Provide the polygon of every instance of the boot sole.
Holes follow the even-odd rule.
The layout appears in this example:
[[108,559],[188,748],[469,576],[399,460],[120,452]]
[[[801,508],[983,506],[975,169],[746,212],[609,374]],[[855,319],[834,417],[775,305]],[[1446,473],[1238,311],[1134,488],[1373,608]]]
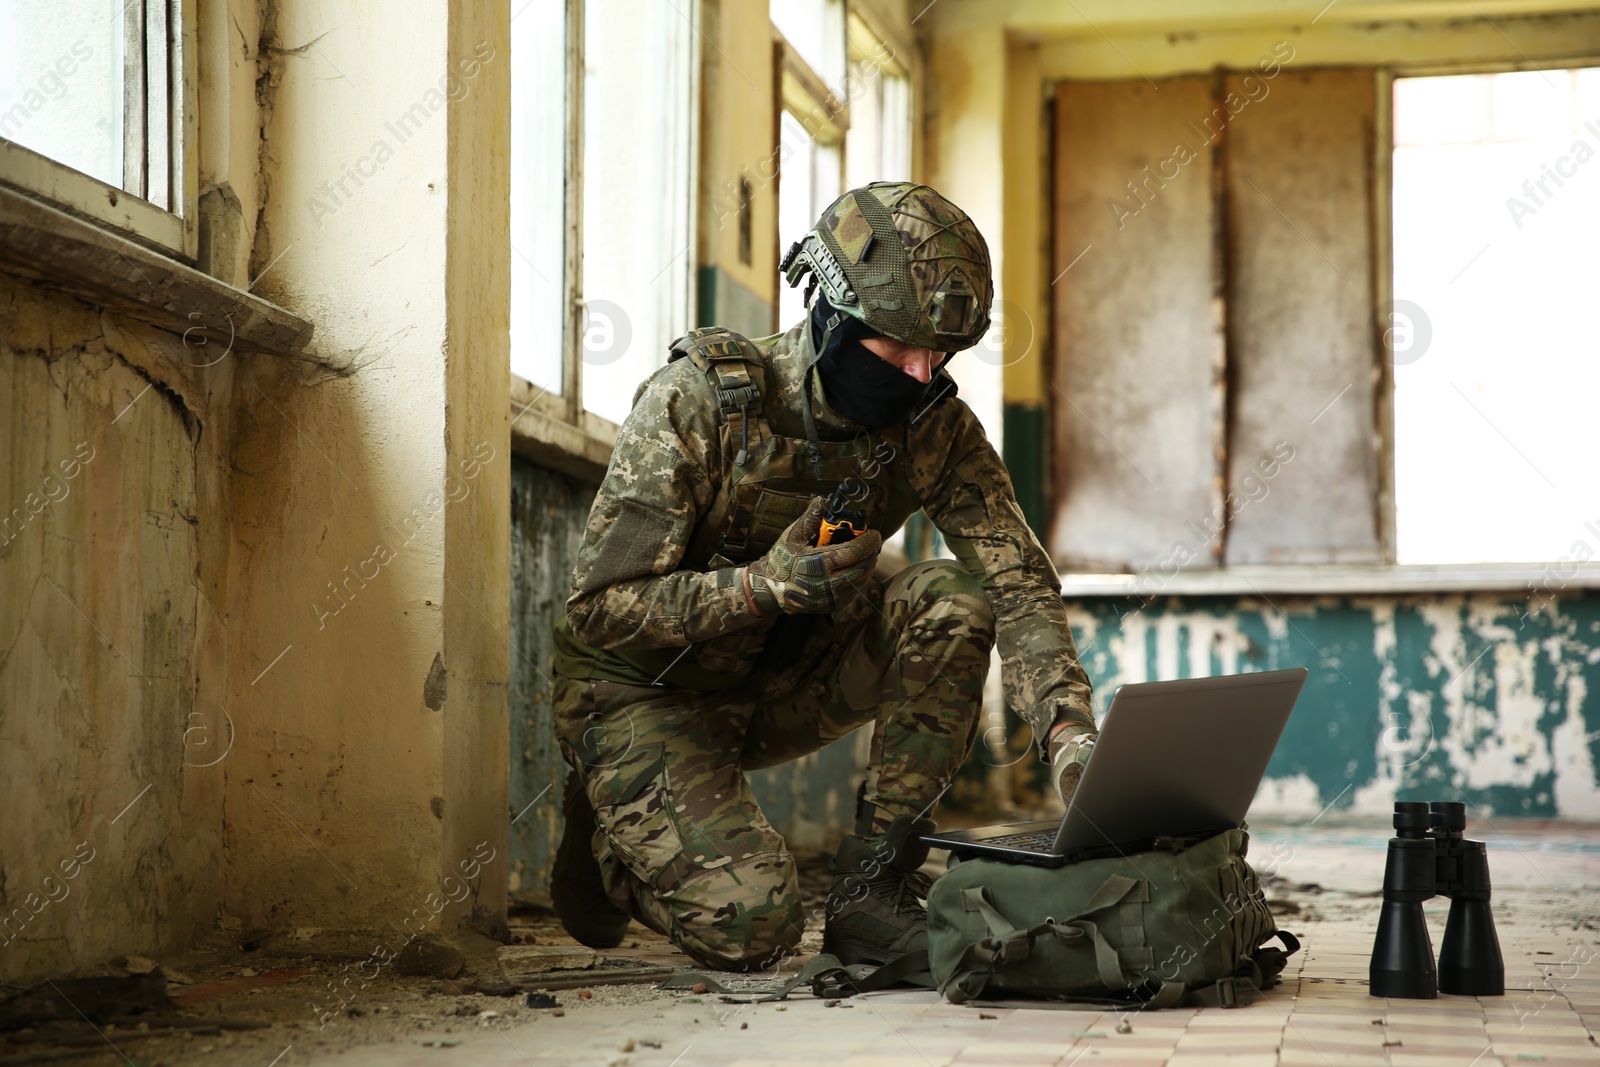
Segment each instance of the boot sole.
[[871,943],[841,939],[829,938],[825,932],[823,944],[823,953],[836,957],[845,965],[862,964],[880,966],[918,949],[907,949],[899,951],[892,951]]
[[608,949],[619,947],[626,935],[631,918],[616,908],[605,894],[598,863],[589,850],[596,822],[576,772],[569,772],[563,807],[564,825],[562,838],[553,863],[550,890],[552,906],[567,932],[581,944],[589,948]]

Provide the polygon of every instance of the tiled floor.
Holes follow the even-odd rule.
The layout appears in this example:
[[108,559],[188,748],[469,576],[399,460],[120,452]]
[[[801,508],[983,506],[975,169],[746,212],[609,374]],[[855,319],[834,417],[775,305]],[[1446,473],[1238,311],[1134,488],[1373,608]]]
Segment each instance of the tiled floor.
[[[595,987],[588,999],[572,988],[558,992],[560,1010],[527,1008],[517,999],[466,994],[473,972],[451,981],[397,978],[343,985],[352,998],[319,1022],[330,988],[348,977],[349,964],[285,953],[281,958],[176,957],[161,963],[192,982],[194,1013],[254,1025],[260,1029],[167,1037],[120,1031],[82,1036],[103,1046],[60,1050],[74,1062],[99,1064],[390,1067],[465,1065],[489,1067],[772,1067],[812,1063],[836,1067],[945,1067],[980,1064],[1137,1067],[1562,1067],[1600,1061],[1600,828],[1475,825],[1473,835],[1488,839],[1508,991],[1504,997],[1385,1000],[1369,996],[1366,980],[1388,834],[1381,825],[1335,825],[1330,818],[1310,827],[1253,829],[1250,858],[1265,875],[1281,926],[1300,934],[1305,949],[1292,959],[1283,984],[1248,1007],[1119,1014],[1024,1008],[956,1007],[927,992],[894,992],[825,1003],[801,994],[782,1004],[729,1003],[717,996],[662,992],[647,986]],[[643,934],[622,953],[657,965],[687,963],[664,940]],[[1426,905],[1436,946],[1443,933],[1447,901]],[[549,923],[524,929],[551,943],[557,936]],[[230,994],[203,995],[204,983],[220,981]],[[25,1055],[58,1055],[35,1044],[15,1051]]]
[[[1441,997],[1430,1001],[1386,1000],[1370,997],[1366,981],[1386,835],[1379,827],[1328,827],[1317,830],[1257,830],[1252,853],[1264,867],[1269,856],[1282,878],[1268,895],[1288,901],[1282,926],[1300,932],[1305,949],[1293,959],[1284,983],[1253,1005],[1232,1010],[1188,1009],[1126,1015],[1017,1008],[987,1009],[951,1006],[926,991],[881,994],[842,1001],[832,1008],[802,995],[785,1004],[727,1004],[710,995],[613,1006],[562,998],[576,1007],[557,1018],[546,1012],[520,1012],[517,1021],[490,1020],[451,1037],[461,1045],[424,1047],[418,1039],[286,1061],[366,1067],[445,1063],[746,1067],[820,1063],[836,1067],[937,1067],[986,1064],[1133,1067],[1507,1067],[1600,1064],[1600,832],[1568,828],[1489,830],[1500,936],[1506,963],[1508,995],[1494,998]],[[1437,946],[1448,905],[1435,901],[1427,905]]]

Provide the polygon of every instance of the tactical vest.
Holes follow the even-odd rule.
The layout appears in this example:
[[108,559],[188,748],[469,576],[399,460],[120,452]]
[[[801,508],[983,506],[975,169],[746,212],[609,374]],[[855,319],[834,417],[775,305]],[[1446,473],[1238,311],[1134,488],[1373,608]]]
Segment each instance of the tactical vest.
[[882,436],[865,432],[848,441],[817,441],[820,463],[814,462],[807,438],[777,434],[765,409],[766,359],[762,348],[740,335],[721,328],[694,329],[672,345],[669,363],[685,357],[706,373],[720,410],[720,448],[724,466],[718,492],[694,534],[682,565],[700,571],[747,563],[764,555],[786,528],[805,512],[813,496],[828,496],[844,483],[855,506],[866,513],[868,526],[887,535],[900,527],[910,513],[890,514],[891,493],[891,482],[905,480],[899,472],[906,454],[903,430]]
[[[847,485],[854,507],[865,511],[868,527],[889,536],[920,506],[903,472],[907,444],[903,427],[882,435],[865,432],[848,441],[818,441],[815,459],[805,436],[786,436],[776,432],[766,407],[768,367],[765,349],[741,335],[722,328],[701,328],[673,342],[668,363],[687,358],[706,374],[720,412],[719,445],[723,474],[712,503],[697,525],[680,567],[703,572],[747,563],[764,555],[788,526],[803,515],[813,497],[828,497],[841,484]],[[698,643],[662,679],[663,685],[701,689],[732,688],[763,662],[763,649],[774,626],[810,631],[810,618],[774,616],[738,633]],[[651,669],[664,652],[669,659],[682,651],[669,649],[622,655],[642,670]]]

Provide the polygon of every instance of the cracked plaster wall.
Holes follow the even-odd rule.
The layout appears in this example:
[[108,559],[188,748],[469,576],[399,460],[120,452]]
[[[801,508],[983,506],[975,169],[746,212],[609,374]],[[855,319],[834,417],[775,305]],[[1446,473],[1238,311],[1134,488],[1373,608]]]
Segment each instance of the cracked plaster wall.
[[[232,398],[228,704],[240,722],[240,745],[227,763],[225,910],[247,926],[377,931],[397,950],[417,924],[429,936],[452,936],[463,919],[486,928],[503,921],[506,878],[506,692],[509,470],[508,291],[508,10],[463,3],[349,3],[336,12],[302,0],[265,5],[256,96],[262,111],[262,145],[250,269],[256,293],[314,322],[317,369],[270,360],[241,363]],[[433,915],[445,878],[492,851],[464,898]]]
[[0,832],[0,980],[13,982],[99,963],[116,953],[157,951],[184,943],[214,918],[221,890],[218,772],[198,766],[224,741],[197,696],[197,655],[204,599],[199,582],[202,550],[196,465],[200,428],[175,391],[140,368],[164,334],[96,312],[78,301],[0,277],[0,509],[0,777],[7,797]]
[[[313,347],[300,359],[208,351],[201,369],[179,339],[0,276],[0,404],[5,408],[0,507],[25,507],[47,473],[85,437],[96,450],[60,499],[30,515],[0,555],[0,771],[8,804],[0,823],[0,904],[25,910],[0,937],[0,982],[20,982],[188,943],[222,919],[279,929],[379,932],[397,950],[409,932],[450,938],[466,920],[491,930],[504,914],[508,441],[507,56],[484,58],[478,46],[507,40],[508,11],[463,3],[347,4],[334,20],[316,3],[222,0],[199,6],[199,266],[312,322]],[[395,149],[378,169],[360,161],[385,136]],[[334,212],[311,208],[344,180]],[[476,872],[465,895],[453,879],[465,862]],[[415,113],[402,143],[385,125]]]

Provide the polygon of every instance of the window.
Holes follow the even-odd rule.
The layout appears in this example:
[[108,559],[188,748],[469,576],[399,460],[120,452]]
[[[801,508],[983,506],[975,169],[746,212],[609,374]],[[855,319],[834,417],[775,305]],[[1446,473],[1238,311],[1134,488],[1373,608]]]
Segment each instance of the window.
[[1285,43],[1247,70],[1147,81],[1073,82],[1057,86],[1054,157],[1055,247],[1051,269],[1054,512],[1050,546],[1063,570],[1138,572],[1154,586],[1180,571],[1248,565],[1382,562],[1381,445],[1373,439],[1378,402],[1372,195],[1376,72],[1370,68],[1288,69],[1293,47]]
[[192,0],[55,0],[0,6],[0,180],[176,252],[193,255],[192,231],[184,224],[193,195],[185,168],[185,104],[189,80],[183,34]]
[[1594,396],[1600,395],[1600,364],[1592,324],[1595,278],[1593,238],[1600,225],[1600,70],[1593,68],[1396,79],[1393,86],[1393,351],[1397,555],[1401,563],[1550,561],[1598,552],[1592,525],[1600,515],[1600,478],[1595,477],[1590,428]]
[[842,98],[845,88],[845,32],[844,5],[842,0],[769,0],[770,19],[798,60],[808,68],[828,91]]
[[[781,116],[780,137],[781,166],[778,203],[780,245],[785,251],[811,229],[824,208],[840,195],[840,154],[837,146],[823,143],[812,136],[795,115],[786,110]],[[779,288],[779,328],[786,330],[805,315],[804,286],[790,287],[780,273]]]
[[[907,67],[857,13],[845,17],[843,5],[830,0],[794,3],[773,1],[771,19],[783,36],[782,113],[780,122],[779,245],[782,252],[811,229],[824,208],[845,190],[881,180],[905,180],[911,177],[911,94]],[[804,315],[803,288],[792,288],[779,276],[779,328],[785,330]]]
[[1395,76],[1369,68],[1292,69],[1293,46],[1283,42],[1251,69],[1206,77],[1063,84],[1056,90],[1054,332],[1054,555],[1064,569],[1139,572],[1152,590],[1181,570],[1279,564],[1488,564],[1583,560],[1600,556],[1600,494],[1586,432],[1600,373],[1588,310],[1594,299],[1593,237],[1600,223],[1600,68]]
[[694,254],[691,215],[695,178],[693,74],[694,33],[688,5],[652,4],[641,7],[629,0],[585,0],[585,43],[583,187],[582,346],[585,409],[618,424],[627,416],[637,385],[666,361],[668,343],[688,330],[693,302],[692,271]]
[[511,28],[513,114],[512,119],[510,241],[512,250],[510,328],[512,373],[536,386],[537,394],[564,396],[569,298],[564,267],[566,257],[567,175],[569,169],[568,22],[564,4],[535,0],[514,0]]
[[[780,255],[812,228],[821,211],[843,191],[843,149],[847,129],[846,24],[841,0],[771,0],[770,18],[782,37],[781,47],[778,212]],[[791,288],[780,273],[778,284],[778,327],[784,331],[805,315],[803,288]]]
[[[585,0],[581,27],[565,4],[519,0],[512,19],[513,75],[511,360],[513,373],[534,387],[528,399],[574,423],[588,413],[617,424],[626,417],[637,385],[664,362],[669,341],[687,331],[693,302],[693,225],[696,8],[690,3],[636,6],[621,0]],[[581,77],[572,77],[576,55],[582,55]]]
[[845,84],[851,119],[846,136],[846,187],[853,188],[875,181],[909,180],[911,176],[911,104],[910,83],[905,70],[891,49],[877,38],[859,17],[852,14],[849,21],[849,45],[850,65]]

